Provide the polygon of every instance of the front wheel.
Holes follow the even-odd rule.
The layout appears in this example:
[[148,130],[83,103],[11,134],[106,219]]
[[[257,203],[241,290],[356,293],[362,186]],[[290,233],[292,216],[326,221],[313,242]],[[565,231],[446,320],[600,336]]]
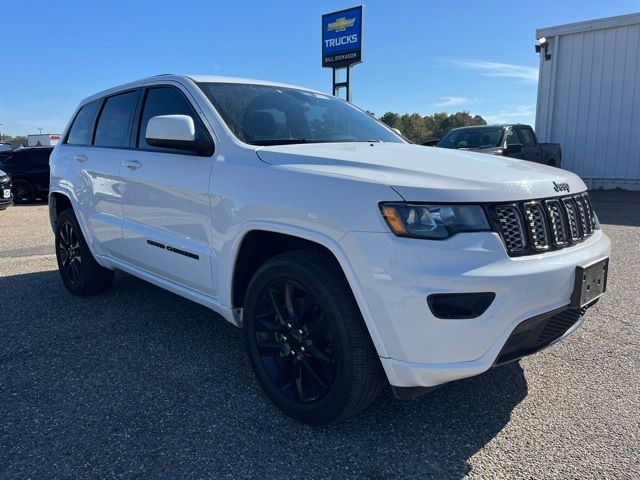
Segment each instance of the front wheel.
[[261,387],[274,404],[288,415],[306,423],[323,424],[341,421],[362,411],[378,396],[385,383],[384,373],[355,300],[340,268],[330,255],[312,250],[301,250],[276,256],[262,266],[254,276],[249,286],[244,311],[246,344],[252,367]]
[[95,260],[83,236],[76,218],[72,210],[66,210],[57,217],[55,228],[55,242],[57,262],[62,280],[68,291],[79,296],[98,293],[108,289],[113,282],[114,272],[99,265]]

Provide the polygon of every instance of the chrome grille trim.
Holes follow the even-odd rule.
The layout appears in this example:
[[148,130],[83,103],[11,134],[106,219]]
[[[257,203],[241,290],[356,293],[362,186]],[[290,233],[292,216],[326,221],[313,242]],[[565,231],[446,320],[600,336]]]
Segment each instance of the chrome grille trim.
[[564,246],[568,243],[567,234],[567,229],[564,216],[562,213],[562,207],[558,199],[554,199],[550,200],[546,200],[545,203],[550,224],[551,236],[553,240],[553,244],[558,247]]
[[495,209],[505,243],[509,252],[520,252],[526,250],[526,237],[524,233],[520,214],[515,206],[505,205],[507,206],[499,206]]
[[578,219],[580,227],[581,233],[581,237],[588,236],[591,232],[591,222],[587,215],[586,209],[581,195],[576,195],[574,199],[577,209]]
[[527,202],[523,206],[527,223],[527,227],[532,243],[532,247],[536,250],[541,251],[546,250],[550,247],[547,230],[547,224],[544,212],[539,202]]
[[512,255],[523,255],[539,253],[552,249],[564,248],[572,244],[579,243],[592,235],[595,229],[595,215],[587,193],[584,193],[546,199],[495,205],[488,209],[493,213],[494,225],[503,240],[508,253]]
[[562,198],[562,202],[565,208],[565,212],[567,216],[567,220],[569,228],[570,237],[570,241],[575,243],[580,240],[580,233],[576,209],[574,201],[570,197]]

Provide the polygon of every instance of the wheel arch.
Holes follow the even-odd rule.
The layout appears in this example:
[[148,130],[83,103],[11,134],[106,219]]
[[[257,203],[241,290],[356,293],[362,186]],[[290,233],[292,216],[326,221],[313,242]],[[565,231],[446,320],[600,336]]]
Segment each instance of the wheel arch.
[[49,215],[52,228],[54,228],[56,222],[58,217],[64,210],[69,209],[73,209],[73,206],[69,196],[65,193],[58,191],[53,191],[48,194],[49,199],[48,203],[49,207]]
[[[388,356],[381,336],[377,328],[371,311],[356,276],[352,266],[338,241],[321,233],[293,226],[266,224],[261,223],[245,227],[234,244],[228,278],[229,292],[229,304],[236,312],[242,309],[245,293],[254,272],[266,261],[276,255],[284,252],[306,248],[318,249],[329,253],[343,273],[359,308],[377,352],[379,356],[384,357]],[[261,248],[252,250],[257,244]]]

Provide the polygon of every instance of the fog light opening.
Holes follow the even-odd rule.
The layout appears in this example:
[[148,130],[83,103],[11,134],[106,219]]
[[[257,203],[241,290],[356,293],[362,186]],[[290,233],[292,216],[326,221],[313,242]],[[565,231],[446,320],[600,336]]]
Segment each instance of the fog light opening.
[[432,294],[427,297],[427,302],[431,311],[435,317],[445,319],[469,319],[478,317],[486,311],[493,301],[495,297],[495,293],[491,292],[483,292],[481,293],[460,293]]

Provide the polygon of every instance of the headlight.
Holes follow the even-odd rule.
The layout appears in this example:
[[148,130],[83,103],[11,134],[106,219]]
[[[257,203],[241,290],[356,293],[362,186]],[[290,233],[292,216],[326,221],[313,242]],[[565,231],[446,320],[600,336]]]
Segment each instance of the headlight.
[[393,233],[398,236],[416,237],[428,239],[444,239],[452,236],[460,232],[490,231],[489,223],[481,206],[475,205],[435,205],[415,204],[392,202],[379,204],[383,216]]

